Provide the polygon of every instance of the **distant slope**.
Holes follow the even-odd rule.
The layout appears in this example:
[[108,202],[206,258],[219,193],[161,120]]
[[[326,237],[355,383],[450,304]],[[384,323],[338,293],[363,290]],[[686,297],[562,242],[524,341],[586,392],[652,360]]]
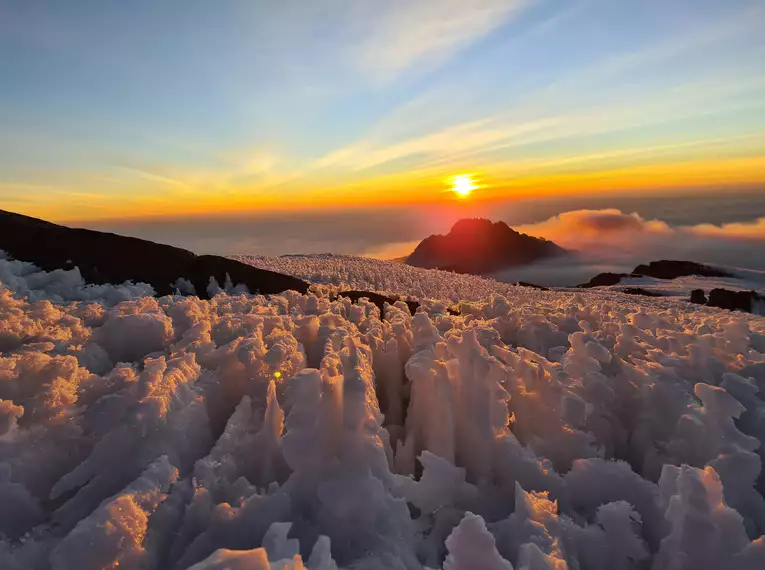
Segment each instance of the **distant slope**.
[[738,276],[731,270],[690,261],[678,260],[660,260],[637,266],[630,274],[624,273],[601,273],[595,276],[586,283],[579,285],[580,288],[586,288],[615,285],[627,282],[624,280],[646,277],[663,280],[672,280],[684,277],[692,277],[734,278]]
[[180,277],[190,281],[200,296],[204,297],[211,276],[223,285],[228,275],[233,283],[244,283],[251,292],[270,294],[292,289],[303,293],[307,291],[308,284],[296,278],[257,268],[224,257],[209,255],[197,256],[190,251],[141,239],[84,229],[74,229],[18,214],[0,210],[0,248],[15,259],[32,263],[47,271],[78,267],[86,283],[101,284],[120,284],[126,281],[149,283],[159,295],[172,294],[175,290],[174,284]]
[[646,265],[638,265],[631,274],[619,273],[600,273],[587,282],[577,287],[587,289],[610,290],[625,293],[653,296],[660,295],[686,298],[694,303],[732,310],[737,310],[761,314],[765,314],[765,272],[726,267],[718,267],[687,261],[669,260],[653,261]]
[[647,265],[639,265],[633,270],[633,274],[637,274],[660,279],[673,279],[692,275],[706,277],[733,277],[732,273],[723,269],[699,263],[687,261],[669,260],[662,260],[652,262]]
[[516,266],[524,265],[566,253],[566,250],[547,240],[533,237],[515,231],[503,222],[492,222],[486,219],[464,219],[455,223],[447,235],[432,235],[421,242],[406,261],[409,265],[426,268],[435,268],[453,271],[458,273],[485,274]]

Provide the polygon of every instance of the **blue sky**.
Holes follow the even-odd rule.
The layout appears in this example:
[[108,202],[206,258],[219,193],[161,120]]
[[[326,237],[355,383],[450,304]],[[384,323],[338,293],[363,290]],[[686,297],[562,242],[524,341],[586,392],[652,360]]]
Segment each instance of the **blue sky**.
[[0,206],[57,220],[88,219],[250,209],[296,208],[441,199],[448,176],[469,171],[482,183],[476,198],[591,191],[630,191],[677,186],[713,187],[763,181],[765,146],[765,0],[710,1],[552,0],[268,1],[0,1]]

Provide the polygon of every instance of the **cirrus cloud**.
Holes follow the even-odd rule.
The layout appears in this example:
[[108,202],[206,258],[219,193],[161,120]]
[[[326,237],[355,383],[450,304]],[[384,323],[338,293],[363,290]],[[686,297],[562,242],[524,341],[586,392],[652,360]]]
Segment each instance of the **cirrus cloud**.
[[361,45],[357,55],[360,67],[380,79],[387,80],[415,66],[431,68],[443,62],[478,39],[504,24],[512,15],[527,5],[526,0],[398,0],[390,3],[388,11],[380,15],[369,35]]

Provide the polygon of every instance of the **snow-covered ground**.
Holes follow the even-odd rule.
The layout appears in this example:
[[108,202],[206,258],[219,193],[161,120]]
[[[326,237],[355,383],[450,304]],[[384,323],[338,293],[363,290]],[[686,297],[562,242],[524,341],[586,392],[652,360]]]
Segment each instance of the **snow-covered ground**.
[[[254,263],[324,284],[307,296],[292,292],[270,297],[220,294],[208,302],[190,297],[144,297],[139,285],[112,289],[88,289],[70,273],[43,274],[26,265],[0,260],[0,532],[0,566],[3,570],[176,569],[283,569],[606,570],[762,570],[765,566],[765,482],[761,475],[765,436],[765,318],[692,305],[680,299],[632,297],[611,291],[543,292],[476,278],[357,258],[324,256],[254,259]],[[387,308],[384,320],[373,304],[329,300],[329,286],[404,294],[422,300],[422,310],[413,317],[402,303]],[[445,311],[459,300],[460,316]]]
[[230,257],[254,266],[294,276],[315,284],[335,285],[340,290],[354,290],[371,291],[392,295],[406,296],[417,299],[424,297],[470,301],[484,299],[493,294],[505,295],[516,291],[515,287],[506,283],[465,274],[456,274],[438,270],[417,268],[401,263],[357,256],[330,254],[313,254],[309,255],[289,255],[273,257],[238,255]]

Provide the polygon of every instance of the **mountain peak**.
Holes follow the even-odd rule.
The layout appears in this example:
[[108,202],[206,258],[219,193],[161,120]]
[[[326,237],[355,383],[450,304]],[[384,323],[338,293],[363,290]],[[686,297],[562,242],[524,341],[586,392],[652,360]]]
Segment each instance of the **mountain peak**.
[[421,242],[407,260],[408,264],[419,267],[444,269],[462,273],[482,274],[494,272],[509,267],[523,265],[565,253],[563,249],[552,242],[517,232],[501,221],[494,222],[484,218],[468,218],[458,220],[446,235],[432,235]]

